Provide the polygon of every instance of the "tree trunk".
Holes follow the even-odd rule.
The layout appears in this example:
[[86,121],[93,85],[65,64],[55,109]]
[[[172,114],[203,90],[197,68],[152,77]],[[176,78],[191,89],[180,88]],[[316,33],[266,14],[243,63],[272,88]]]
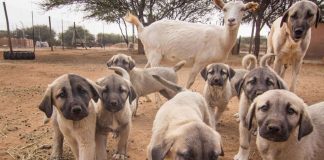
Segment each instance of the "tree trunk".
[[253,54],[257,57],[259,56],[260,46],[260,38],[261,24],[261,20],[259,17],[256,21],[255,25],[256,29],[255,27],[255,32],[254,47],[255,47],[254,50]]
[[249,50],[249,54],[251,54],[252,49],[253,35],[254,35],[255,23],[256,20],[254,16],[253,18],[253,22],[251,35],[250,39]]

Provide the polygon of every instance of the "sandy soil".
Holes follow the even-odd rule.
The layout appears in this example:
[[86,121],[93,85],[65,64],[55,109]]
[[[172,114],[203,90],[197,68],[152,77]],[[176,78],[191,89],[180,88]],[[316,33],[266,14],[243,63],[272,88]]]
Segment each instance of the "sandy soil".
[[[112,73],[107,70],[105,63],[111,56],[117,52],[127,53],[127,51],[107,50],[72,50],[58,51],[58,48],[56,52],[43,51],[37,52],[37,59],[33,61],[6,61],[0,58],[0,159],[47,159],[51,151],[52,137],[52,129],[50,124],[42,125],[43,113],[39,111],[37,107],[48,84],[52,82],[55,78],[65,73],[76,73],[94,80]],[[144,160],[146,156],[146,147],[150,139],[152,123],[157,110],[154,100],[154,95],[150,95],[153,102],[141,102],[138,112],[140,116],[133,118],[133,126],[129,143],[129,148],[128,153],[131,160]],[[300,75],[297,90],[297,94],[303,98],[309,105],[324,100],[324,64],[318,64],[308,63],[303,65]],[[230,160],[236,153],[239,147],[238,140],[238,125],[235,121],[232,115],[238,111],[238,100],[234,97],[230,103],[228,109],[222,118],[222,122],[218,130],[221,134],[223,139],[224,145],[225,156],[222,160]],[[187,66],[179,71],[180,84],[185,85],[191,67]],[[199,75],[193,86],[194,91],[202,92],[204,81]],[[230,57],[228,62],[236,68],[240,67],[240,61],[241,57]],[[138,65],[142,67],[146,62],[146,58],[141,55],[133,55]],[[109,136],[108,151],[110,155],[114,152],[116,142]],[[251,159],[255,160],[259,160],[260,158],[254,144],[251,150]],[[73,159],[69,147],[65,145],[64,159]],[[290,75],[290,70],[288,70],[287,78],[289,81]],[[172,65],[171,62],[163,65]]]

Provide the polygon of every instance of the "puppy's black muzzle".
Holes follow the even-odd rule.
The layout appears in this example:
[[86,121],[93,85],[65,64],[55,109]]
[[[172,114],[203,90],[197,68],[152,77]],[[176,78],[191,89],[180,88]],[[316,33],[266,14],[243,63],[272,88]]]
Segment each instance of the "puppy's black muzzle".
[[69,104],[68,103],[67,107],[63,107],[63,108],[62,112],[64,117],[67,119],[71,120],[76,121],[82,120],[83,118],[87,117],[89,113],[88,114],[87,107],[83,105],[76,102],[73,102]]
[[276,142],[281,142],[286,141],[289,137],[289,132],[287,127],[281,123],[279,122],[277,123],[267,122],[263,125],[262,125],[259,131],[260,136],[268,140]]

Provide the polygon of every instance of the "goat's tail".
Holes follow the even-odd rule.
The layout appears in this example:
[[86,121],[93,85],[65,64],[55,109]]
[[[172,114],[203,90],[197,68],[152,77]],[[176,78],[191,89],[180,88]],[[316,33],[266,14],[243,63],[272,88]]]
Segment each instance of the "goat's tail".
[[168,88],[176,92],[177,93],[181,92],[186,90],[186,89],[180,86],[178,86],[178,85],[163,78],[157,75],[152,75],[154,79],[155,79],[163,85]]
[[137,28],[138,32],[141,32],[142,31],[144,27],[142,23],[139,21],[138,17],[135,16],[129,12],[124,16],[124,20],[135,25]]
[[176,72],[182,68],[186,63],[186,61],[184,60],[179,62],[174,66],[173,67],[174,71]]
[[252,54],[247,54],[247,55],[243,57],[242,62],[243,69],[244,68],[248,70],[251,70],[257,67],[257,58]]
[[273,62],[276,55],[272,53],[268,53],[263,56],[262,57],[260,61],[260,64],[258,64],[262,67],[270,66]]

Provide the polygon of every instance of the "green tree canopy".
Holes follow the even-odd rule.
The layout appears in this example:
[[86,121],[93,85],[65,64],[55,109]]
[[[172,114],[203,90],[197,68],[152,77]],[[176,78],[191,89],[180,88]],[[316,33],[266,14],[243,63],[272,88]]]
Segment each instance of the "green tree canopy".
[[[76,43],[78,44],[82,44],[86,43],[87,46],[90,45],[95,42],[95,37],[86,29],[81,26],[76,26],[76,35],[74,32],[74,28],[73,26],[69,26],[67,30],[64,32],[63,37],[63,41],[65,45],[69,46],[73,46],[74,44],[74,38],[76,38]],[[62,41],[62,35],[60,32],[59,36],[59,40]]]

